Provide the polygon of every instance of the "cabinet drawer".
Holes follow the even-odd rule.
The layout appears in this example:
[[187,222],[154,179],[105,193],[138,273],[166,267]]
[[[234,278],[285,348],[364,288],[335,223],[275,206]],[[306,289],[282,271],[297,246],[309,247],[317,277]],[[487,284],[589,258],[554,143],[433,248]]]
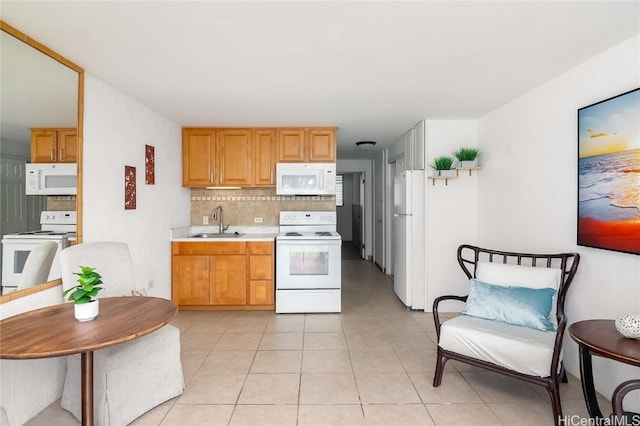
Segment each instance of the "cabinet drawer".
[[172,242],[172,255],[207,255],[230,254],[246,254],[246,242]]
[[249,254],[273,254],[273,248],[274,242],[248,242],[248,250]]

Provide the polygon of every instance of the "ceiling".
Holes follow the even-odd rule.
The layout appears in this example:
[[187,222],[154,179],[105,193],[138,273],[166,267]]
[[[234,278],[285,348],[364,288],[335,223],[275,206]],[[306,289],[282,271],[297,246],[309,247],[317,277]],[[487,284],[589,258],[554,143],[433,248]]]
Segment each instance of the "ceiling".
[[423,118],[478,118],[548,80],[599,53],[640,33],[640,1],[467,1],[380,1],[376,2],[354,1],[143,1],[2,1],[0,16],[6,22],[43,43],[94,75],[182,126],[338,126],[338,158],[361,158],[354,145],[359,140],[375,140],[379,149],[397,141],[403,133]]

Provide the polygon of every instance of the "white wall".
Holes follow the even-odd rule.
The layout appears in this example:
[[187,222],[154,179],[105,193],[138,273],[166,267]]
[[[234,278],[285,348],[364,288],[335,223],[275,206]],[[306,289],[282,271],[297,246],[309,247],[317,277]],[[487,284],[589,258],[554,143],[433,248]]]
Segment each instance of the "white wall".
[[[640,256],[576,246],[577,205],[577,109],[640,86],[640,37],[637,36],[601,54],[494,111],[479,121],[479,147],[484,154],[484,168],[478,175],[478,241],[482,246],[517,251],[578,251],[582,257],[578,272],[568,295],[566,312],[570,323],[581,320],[599,318],[613,319],[625,312],[640,313]],[[595,388],[609,398],[615,386],[625,380],[640,377],[639,369],[594,357]],[[569,372],[579,377],[577,345],[567,336],[564,343],[565,364]],[[636,392],[628,398],[636,412],[640,408],[640,395]]]
[[364,173],[365,179],[365,193],[364,216],[364,225],[365,233],[364,237],[365,249],[365,259],[369,259],[373,254],[373,233],[372,229],[373,211],[373,162],[371,159],[361,160],[337,159],[337,173],[359,172]]
[[[485,171],[479,170],[469,175],[468,171],[460,172],[459,178],[448,180],[447,184],[442,180],[425,180],[425,211],[426,221],[425,232],[426,242],[425,251],[427,260],[425,264],[426,292],[426,311],[432,311],[433,300],[439,296],[448,294],[463,295],[468,293],[468,280],[457,263],[456,256],[457,247],[462,244],[475,244],[477,239],[477,188],[478,176]],[[477,120],[426,120],[426,176],[433,175],[433,170],[429,165],[433,164],[435,157],[447,155],[451,157],[453,152],[462,147],[477,147]],[[439,311],[459,311],[464,306],[451,302],[440,304]]]
[[[132,255],[138,289],[148,289],[148,295],[171,298],[171,261],[169,235],[170,228],[190,225],[190,190],[181,187],[181,129],[179,125],[163,117],[89,74],[85,74],[84,154],[83,229],[85,242],[102,240],[121,241],[128,244]],[[136,166],[137,192],[137,209],[124,211],[124,165]],[[155,146],[155,185],[146,185],[144,177],[145,155],[144,150],[145,144]]]

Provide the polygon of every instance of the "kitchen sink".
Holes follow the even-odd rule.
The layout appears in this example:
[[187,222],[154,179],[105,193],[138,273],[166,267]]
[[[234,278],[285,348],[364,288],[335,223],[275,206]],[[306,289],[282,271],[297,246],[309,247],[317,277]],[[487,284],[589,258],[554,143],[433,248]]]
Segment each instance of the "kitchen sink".
[[216,239],[214,238],[237,238],[243,235],[245,235],[241,233],[236,232],[232,233],[222,233],[224,234],[216,233],[200,233],[192,235],[188,238]]

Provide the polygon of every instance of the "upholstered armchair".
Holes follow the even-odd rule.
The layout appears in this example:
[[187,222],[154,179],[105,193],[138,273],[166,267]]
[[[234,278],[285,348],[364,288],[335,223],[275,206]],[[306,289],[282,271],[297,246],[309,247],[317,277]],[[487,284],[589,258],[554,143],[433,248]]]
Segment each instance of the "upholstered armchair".
[[[166,325],[155,332],[121,344],[95,351],[94,356],[94,420],[97,425],[126,425],[156,406],[181,394],[185,390],[180,355],[180,330],[172,325]],[[93,267],[102,275],[103,285],[99,297],[121,296],[130,298],[136,290],[133,266],[127,245],[119,242],[90,242],[67,248],[60,253],[63,286],[65,290],[76,285],[76,277],[73,273],[78,272],[80,265]],[[80,355],[67,356],[67,369],[61,402],[61,406],[72,413],[77,419],[81,419],[81,398]]]
[[[434,302],[433,311],[438,342],[437,357],[433,386],[440,387],[445,363],[450,359],[480,367],[544,387],[550,395],[555,422],[557,426],[562,418],[559,383],[566,378],[562,360],[562,343],[567,321],[564,310],[566,294],[577,270],[580,258],[578,253],[536,254],[506,252],[463,245],[458,248],[457,256],[459,265],[470,280],[469,294],[465,296],[440,296]],[[438,305],[445,300],[464,302],[464,309],[458,317],[441,322],[438,311]]]
[[24,265],[23,270],[18,283],[17,290],[22,290],[38,284],[46,283],[59,245],[53,241],[44,241],[30,252]]

